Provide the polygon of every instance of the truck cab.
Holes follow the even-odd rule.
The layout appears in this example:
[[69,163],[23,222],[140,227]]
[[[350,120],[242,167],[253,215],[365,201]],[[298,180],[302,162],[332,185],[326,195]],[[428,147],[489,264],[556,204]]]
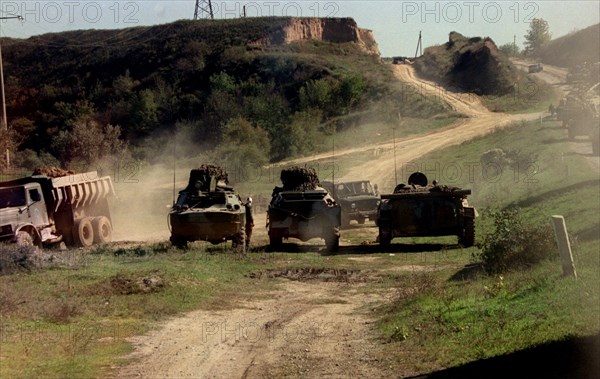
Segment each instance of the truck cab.
[[[48,214],[43,196],[41,187],[39,183],[29,183],[24,185],[2,188],[0,188],[0,240],[11,240],[15,242],[29,243],[39,245],[49,239],[54,238],[48,218]],[[23,234],[28,233],[30,240],[22,241],[29,238]]]

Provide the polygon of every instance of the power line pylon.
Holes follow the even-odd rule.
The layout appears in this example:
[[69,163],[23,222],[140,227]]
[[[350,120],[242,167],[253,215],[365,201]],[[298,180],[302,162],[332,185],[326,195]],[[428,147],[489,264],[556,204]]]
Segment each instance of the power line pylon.
[[195,10],[194,15],[194,20],[203,19],[210,19],[210,20],[214,19],[213,9],[212,5],[211,0],[196,0]]

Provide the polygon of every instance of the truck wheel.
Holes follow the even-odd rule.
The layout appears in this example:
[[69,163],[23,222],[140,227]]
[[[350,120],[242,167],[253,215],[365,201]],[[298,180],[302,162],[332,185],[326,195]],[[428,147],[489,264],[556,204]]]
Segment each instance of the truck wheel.
[[16,238],[16,242],[18,246],[24,246],[26,247],[31,246],[35,246],[34,240],[32,235],[28,232],[22,230],[17,233]]
[[92,222],[93,226],[94,236],[94,243],[107,243],[112,241],[112,227],[110,222],[107,217],[103,216],[95,217]]
[[357,221],[360,225],[364,225],[365,223],[366,217],[362,216],[360,216],[357,220]]
[[86,217],[77,221],[75,225],[75,240],[78,245],[82,247],[88,247],[92,245],[94,241],[94,233],[92,223],[90,218]]
[[473,218],[467,217],[464,222],[465,223],[463,233],[459,238],[459,244],[464,247],[472,247],[475,242],[475,227]]

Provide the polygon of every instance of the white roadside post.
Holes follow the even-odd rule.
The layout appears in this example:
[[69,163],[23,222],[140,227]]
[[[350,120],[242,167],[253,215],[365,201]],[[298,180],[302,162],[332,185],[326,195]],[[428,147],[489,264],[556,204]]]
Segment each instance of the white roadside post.
[[553,225],[557,243],[561,259],[563,271],[563,276],[572,276],[577,278],[577,276],[574,264],[565,221],[563,216],[559,215],[553,215],[552,218]]

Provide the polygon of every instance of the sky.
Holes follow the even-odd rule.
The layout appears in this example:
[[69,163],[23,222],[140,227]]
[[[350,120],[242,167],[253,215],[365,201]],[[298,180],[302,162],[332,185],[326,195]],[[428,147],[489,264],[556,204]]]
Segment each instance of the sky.
[[[445,43],[451,30],[469,37],[490,37],[499,45],[513,42],[522,47],[529,24],[533,18],[542,18],[548,22],[553,37],[555,38],[600,22],[600,0],[580,1],[401,1],[397,0],[377,1],[315,1],[311,0],[295,1],[226,1],[212,0],[214,18],[238,18],[245,4],[248,17],[262,16],[353,17],[361,28],[372,29],[383,56],[414,56],[420,30],[424,47]],[[23,38],[53,32],[83,29],[117,29],[145,25],[163,24],[182,19],[193,19],[196,0],[121,1],[117,0],[83,1],[65,0],[50,1],[20,0],[10,1],[0,0],[0,17],[22,15],[24,20],[10,19],[0,20],[0,35],[4,37]]]

